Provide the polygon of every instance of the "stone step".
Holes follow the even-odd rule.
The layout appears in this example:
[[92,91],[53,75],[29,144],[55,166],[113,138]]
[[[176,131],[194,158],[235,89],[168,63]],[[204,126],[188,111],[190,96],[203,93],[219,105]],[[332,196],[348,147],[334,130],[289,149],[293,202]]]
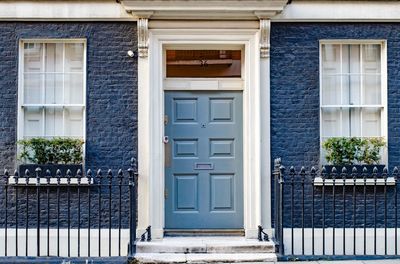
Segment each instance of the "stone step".
[[275,246],[273,242],[261,242],[255,239],[245,239],[244,237],[221,236],[217,237],[166,237],[161,240],[156,240],[149,242],[137,242],[137,253],[182,253],[186,254],[193,253],[199,254],[216,253],[222,254],[239,253],[275,253]]
[[176,253],[137,253],[135,256],[135,263],[147,263],[145,264],[154,263],[274,263],[277,259],[275,253],[233,253],[229,254],[223,253],[200,253],[196,254],[194,253],[190,254]]

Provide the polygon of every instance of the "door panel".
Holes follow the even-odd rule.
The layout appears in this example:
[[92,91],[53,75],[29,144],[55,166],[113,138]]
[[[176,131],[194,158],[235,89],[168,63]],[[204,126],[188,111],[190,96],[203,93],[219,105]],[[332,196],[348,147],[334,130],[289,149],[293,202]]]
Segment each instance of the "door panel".
[[243,228],[243,188],[242,143],[242,92],[203,92],[165,92],[165,113],[168,117],[166,119],[165,134],[169,139],[166,148],[173,151],[166,151],[168,165],[165,169],[165,227],[172,229],[224,229]]

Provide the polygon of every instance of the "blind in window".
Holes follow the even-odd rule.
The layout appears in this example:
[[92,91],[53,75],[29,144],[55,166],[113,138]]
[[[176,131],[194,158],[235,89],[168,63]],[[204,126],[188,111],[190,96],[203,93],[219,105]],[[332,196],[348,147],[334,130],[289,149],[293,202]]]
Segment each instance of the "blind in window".
[[84,94],[84,43],[80,42],[73,43],[69,42],[42,43],[32,42],[24,42],[23,49],[22,103],[21,107],[23,112],[23,137],[52,137],[59,136],[83,138]]

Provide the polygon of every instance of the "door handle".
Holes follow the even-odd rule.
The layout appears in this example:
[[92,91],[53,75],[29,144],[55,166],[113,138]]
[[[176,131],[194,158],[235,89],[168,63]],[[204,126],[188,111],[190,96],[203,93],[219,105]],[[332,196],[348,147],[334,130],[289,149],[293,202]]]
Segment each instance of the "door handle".
[[168,144],[169,142],[169,137],[168,136],[164,136],[163,138],[163,142],[164,144]]

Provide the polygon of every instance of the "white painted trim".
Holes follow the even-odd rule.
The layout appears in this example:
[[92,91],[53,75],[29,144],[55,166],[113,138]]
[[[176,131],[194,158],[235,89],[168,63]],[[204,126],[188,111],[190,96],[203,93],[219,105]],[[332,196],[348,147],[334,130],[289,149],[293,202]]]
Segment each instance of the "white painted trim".
[[283,12],[271,18],[273,22],[400,22],[400,6],[398,2],[394,1],[380,0],[382,1],[365,1],[349,0],[345,1],[325,0],[294,0],[284,8]]
[[194,1],[180,0],[169,1],[159,0],[124,0],[120,3],[125,7],[127,11],[131,12],[133,16],[141,18],[145,17],[153,19],[170,19],[174,20],[181,19],[188,19],[197,20],[201,19],[216,20],[225,20],[229,19],[234,20],[256,20],[260,17],[270,17],[282,11],[287,4],[287,0],[215,0],[211,1],[207,0],[198,0]]
[[[87,87],[87,40],[84,38],[69,39],[43,38],[39,38],[35,39],[19,39],[18,66],[18,95],[17,126],[17,140],[23,139],[24,131],[24,114],[23,107],[28,105],[23,105],[24,93],[24,43],[81,43],[84,45],[83,56],[83,104],[61,104],[60,106],[64,107],[73,106],[83,106],[82,129],[83,151],[83,161],[85,161],[86,145],[86,121]],[[57,104],[39,104],[42,106],[57,106]],[[65,53],[65,46],[63,49],[63,53]],[[64,59],[65,54],[63,54],[63,61]],[[61,134],[56,136],[62,136]],[[20,151],[17,149],[17,153]],[[64,109],[63,114],[64,116]],[[64,62],[63,65],[64,68]]]
[[244,21],[246,20],[238,21],[233,20],[227,21],[206,21],[208,20],[203,21],[183,20],[175,21],[177,20],[149,20],[149,29],[173,29],[177,28],[184,29],[194,29],[192,28],[205,29],[207,28],[212,29],[258,29],[259,27],[259,21]]
[[197,78],[193,79],[189,78],[166,78],[164,81],[164,90],[217,90],[221,91],[225,90],[229,91],[230,90],[239,90],[239,91],[244,89],[245,84],[243,80],[239,78]]
[[[361,227],[353,228],[347,227],[343,229],[343,227],[337,227],[334,230],[331,226],[328,228],[312,227],[298,228],[283,228],[283,239],[284,251],[287,255],[292,254],[291,241],[293,231],[293,243],[294,255],[324,255],[327,260],[333,255],[333,249],[335,246],[335,256],[342,255],[345,250],[345,255],[354,257],[354,245],[356,250],[356,255],[373,256],[395,256],[396,252],[395,248],[398,238],[396,235],[400,230],[392,227],[385,228],[381,227],[376,228],[370,227],[363,228]],[[372,211],[367,212],[368,217],[373,218]],[[366,254],[364,254],[364,236],[365,238],[365,246]],[[304,241],[304,254],[301,250]],[[362,217],[362,213],[358,213],[357,217]],[[347,263],[347,261],[337,261],[340,263]],[[370,261],[373,263],[379,263],[379,261]],[[388,261],[389,264],[395,261]],[[309,226],[308,222],[305,226]],[[337,214],[337,217],[342,215]],[[314,245],[314,250],[311,249]],[[322,249],[325,245],[325,250]],[[345,240],[345,246],[343,243]],[[336,221],[337,226],[339,225]]]
[[[18,182],[17,184],[15,176],[11,176],[8,183],[11,185],[15,185],[24,186],[28,185],[31,186],[36,186],[37,184],[37,179],[35,178],[30,178],[28,183],[27,184],[25,180],[29,178],[18,178]],[[47,178],[43,177],[39,178],[39,184],[49,186],[47,185],[56,186],[58,185],[57,178],[55,177],[50,178],[50,182],[48,184],[47,182]],[[70,183],[68,184],[68,179],[64,177],[63,177],[61,178],[60,179],[60,185],[64,185],[62,186],[69,185],[78,185],[78,180],[76,177],[72,178],[70,178]],[[94,179],[93,178],[89,179],[86,177],[82,177],[80,182],[79,185],[89,185],[94,183]]]
[[[110,230],[107,228],[101,228],[100,231],[101,246],[100,251],[100,255],[104,257],[109,256],[109,253],[113,256],[118,256],[119,250],[121,251],[121,256],[127,256],[128,254],[129,237],[130,233],[129,229],[125,228],[121,228],[121,248],[118,247],[119,243],[119,229],[113,228]],[[49,228],[49,239],[47,239],[47,228],[39,228],[40,244],[40,256],[47,256],[47,245],[49,242],[49,250],[50,256],[57,256],[57,231],[59,234],[59,241],[60,245],[59,249],[60,257],[68,257],[68,228],[60,228],[59,231],[55,228]],[[18,228],[18,256],[25,256],[26,241],[28,244],[28,256],[36,256],[37,250],[37,228],[30,228],[27,230],[24,228]],[[16,232],[15,228],[8,228],[7,233],[7,256],[11,257],[16,255]],[[91,228],[90,231],[90,255],[95,257],[99,255],[99,249],[98,245],[99,237],[99,229]],[[78,228],[72,228],[69,230],[70,246],[70,257],[78,257]],[[87,228],[80,228],[80,257],[88,257],[88,248],[89,234]],[[0,228],[0,256],[5,256],[5,228]],[[109,235],[111,230],[111,252],[109,252]],[[25,240],[28,236],[28,241]]]
[[261,222],[261,171],[260,143],[261,132],[260,105],[261,101],[260,84],[259,34],[259,30],[220,30],[202,29],[188,30],[184,29],[166,30],[152,29],[150,35],[149,58],[139,58],[139,181],[139,208],[138,225],[139,233],[151,224],[154,238],[159,238],[163,237],[164,219],[164,146],[162,140],[164,133],[164,127],[163,123],[164,115],[163,74],[163,46],[168,45],[196,45],[200,44],[219,45],[241,45],[245,47],[245,62],[246,68],[244,73],[245,87],[243,94],[243,135],[244,141],[243,145],[244,179],[244,225],[246,237],[257,238],[257,227]]
[[0,20],[6,20],[29,21],[33,20],[38,21],[93,21],[132,21],[136,20],[129,14],[125,10],[121,5],[114,0],[98,0],[76,1],[70,1],[66,0],[56,1],[45,0],[41,1],[34,1],[25,0],[21,1],[0,1]]
[[271,198],[272,190],[271,185],[272,173],[271,164],[272,160],[271,155],[270,130],[270,57],[266,57],[260,58],[260,91],[261,105],[260,109],[261,127],[261,143],[260,147],[261,151],[261,183],[262,189],[261,194],[262,204],[262,226],[271,237],[272,235],[272,227],[271,214],[272,216]]
[[[386,146],[383,151],[382,159],[386,166],[389,166],[388,160],[388,105],[387,96],[388,92],[387,81],[387,41],[380,39],[320,39],[319,42],[319,95],[319,111],[320,129],[319,133],[320,137],[320,157],[322,161],[322,137],[323,139],[322,130],[322,108],[338,107],[334,105],[322,105],[322,44],[337,44],[341,45],[352,44],[377,44],[381,45],[381,90],[382,94],[381,99],[382,100],[380,105],[351,105],[351,107],[364,108],[382,108],[381,117],[381,137],[386,141]],[[342,107],[346,107],[346,105],[342,105]]]
[[[386,183],[384,178],[379,178],[375,180],[374,178],[369,178],[365,180],[365,185],[370,186],[378,185],[382,186],[386,185],[388,186],[392,186],[397,184],[394,178],[392,177],[388,177],[386,181]],[[364,179],[360,178],[359,178],[354,180],[352,179],[344,179],[346,180],[340,179],[335,179],[335,186],[350,185],[364,186]],[[320,177],[316,177],[313,182],[314,186],[324,186],[322,185],[329,186],[333,186],[333,179],[326,179],[324,180]]]

